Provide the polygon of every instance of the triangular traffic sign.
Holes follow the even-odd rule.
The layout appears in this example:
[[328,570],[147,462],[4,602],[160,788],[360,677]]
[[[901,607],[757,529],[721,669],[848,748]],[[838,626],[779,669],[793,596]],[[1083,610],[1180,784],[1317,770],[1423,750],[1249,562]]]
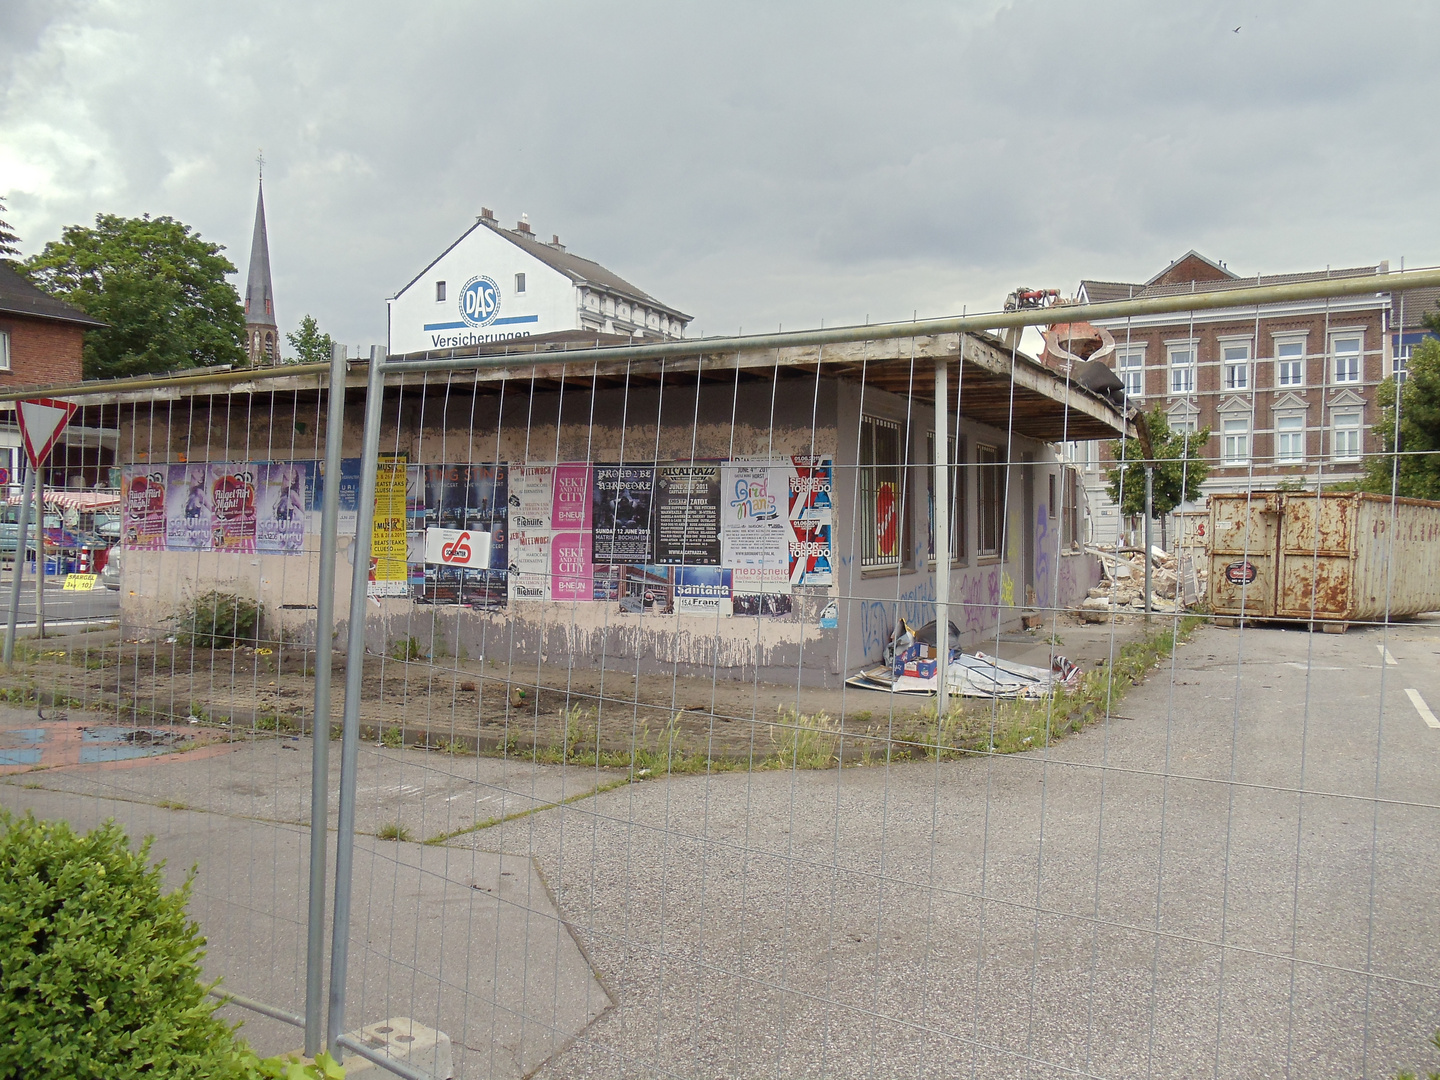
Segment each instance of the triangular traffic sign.
[[27,454],[33,466],[38,468],[48,456],[59,436],[79,406],[74,403],[53,399],[33,399],[17,401],[17,417]]

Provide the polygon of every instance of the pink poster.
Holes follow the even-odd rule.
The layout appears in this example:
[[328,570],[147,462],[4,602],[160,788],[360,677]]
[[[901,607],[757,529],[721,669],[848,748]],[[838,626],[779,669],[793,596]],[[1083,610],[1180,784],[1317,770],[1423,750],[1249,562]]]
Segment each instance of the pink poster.
[[590,532],[592,524],[592,478],[590,466],[582,464],[557,464],[554,470],[551,528],[557,531],[573,530]]
[[558,532],[554,534],[550,547],[551,567],[551,599],[556,600],[592,600],[591,566],[592,556],[592,534],[588,529],[581,532]]
[[256,510],[257,489],[254,463],[226,463],[209,465],[210,500],[212,511],[212,551],[252,553],[256,550],[257,525]]

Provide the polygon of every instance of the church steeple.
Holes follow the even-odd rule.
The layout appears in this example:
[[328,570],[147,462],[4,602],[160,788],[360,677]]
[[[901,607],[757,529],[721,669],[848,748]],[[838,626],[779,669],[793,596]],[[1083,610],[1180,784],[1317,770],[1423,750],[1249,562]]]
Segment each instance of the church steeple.
[[279,335],[275,314],[263,196],[263,157],[259,161],[261,171],[246,291],[244,301],[246,350],[251,364],[276,363],[279,358]]

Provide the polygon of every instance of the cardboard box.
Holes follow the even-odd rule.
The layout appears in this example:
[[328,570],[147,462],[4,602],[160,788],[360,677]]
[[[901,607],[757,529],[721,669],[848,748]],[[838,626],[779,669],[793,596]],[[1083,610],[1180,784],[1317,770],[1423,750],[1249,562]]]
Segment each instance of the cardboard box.
[[913,677],[926,679],[935,677],[938,670],[938,661],[934,659],[919,659],[907,662],[904,666],[903,674]]

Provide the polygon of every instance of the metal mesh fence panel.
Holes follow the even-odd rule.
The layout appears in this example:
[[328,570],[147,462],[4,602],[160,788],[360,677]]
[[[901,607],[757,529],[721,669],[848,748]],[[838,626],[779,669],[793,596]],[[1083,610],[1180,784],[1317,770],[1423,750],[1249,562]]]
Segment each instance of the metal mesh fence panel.
[[[5,693],[3,805],[154,834],[174,873],[199,863],[194,912],[210,940],[209,973],[318,1034],[320,920],[338,894],[327,1035],[423,1074],[440,1068],[430,1032],[443,1032],[454,1076],[1385,1075],[1424,1059],[1440,987],[1425,897],[1433,893],[1440,505],[1393,497],[1434,466],[1433,448],[1395,446],[1391,305],[1339,291],[1298,311],[1196,305],[1098,318],[1126,380],[1112,388],[1055,325],[1040,360],[983,330],[892,332],[563,353],[538,344],[473,356],[371,359],[332,393],[322,371],[150,389],[94,388],[79,397],[72,454],[46,485],[118,517],[118,589],[90,593],[47,586],[45,638],[26,584]],[[312,907],[311,771],[317,769],[341,856]],[[251,1015],[244,1030],[267,1052],[300,1045],[293,1024]],[[315,712],[317,646],[333,643],[334,708]],[[336,512],[333,579],[321,581],[325,496]],[[1205,474],[1209,505],[1183,497],[1194,469]],[[1156,521],[1133,512],[1148,483]],[[1437,378],[1421,357],[1405,386]]]

